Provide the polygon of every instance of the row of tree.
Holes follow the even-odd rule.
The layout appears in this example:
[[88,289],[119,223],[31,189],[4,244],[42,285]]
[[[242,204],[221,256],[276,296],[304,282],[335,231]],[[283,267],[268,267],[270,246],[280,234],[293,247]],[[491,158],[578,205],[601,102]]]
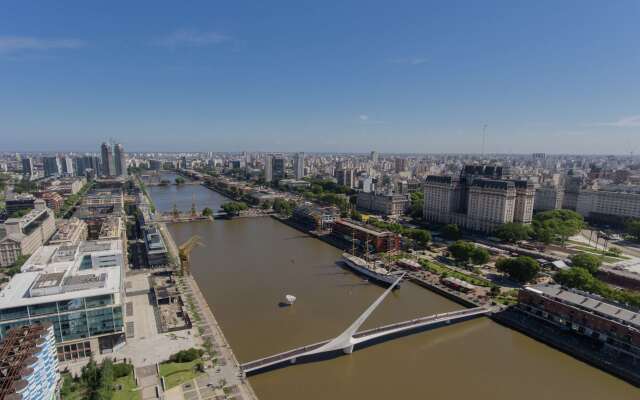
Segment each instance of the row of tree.
[[221,206],[222,210],[228,214],[228,215],[235,216],[239,215],[240,212],[245,210],[248,208],[247,204],[243,202],[231,201],[226,203],[225,203]]
[[466,264],[470,263],[476,265],[484,264],[490,260],[490,253],[484,248],[478,246],[470,242],[459,240],[448,247],[448,249],[452,257],[459,262]]
[[570,269],[560,271],[554,277],[555,281],[565,286],[596,294],[608,299],[630,305],[634,307],[640,307],[640,293],[626,290],[615,289],[598,279],[595,275],[602,263],[601,258],[590,254],[582,253],[571,257],[572,265]]
[[520,256],[513,258],[499,258],[496,262],[496,268],[500,271],[506,274],[511,278],[520,283],[524,284],[534,279],[540,271],[540,264],[533,258],[526,256]]
[[[380,220],[376,218],[368,218],[367,223],[378,228],[387,230],[410,238],[416,242],[419,246],[426,246],[432,239],[431,232],[425,229],[409,228],[397,223],[391,223]],[[359,213],[352,213],[352,217],[358,218]],[[360,220],[362,219],[360,215]]]
[[132,373],[133,367],[129,364],[120,363],[115,365],[110,359],[106,358],[101,364],[97,364],[92,358],[81,370],[81,375],[78,377],[65,379],[60,392],[62,399],[72,397],[73,392],[83,391],[80,395],[81,399],[94,400],[112,400],[114,393],[114,383],[116,379],[127,376]]
[[555,243],[565,244],[568,238],[578,233],[586,226],[583,217],[574,211],[561,209],[563,210],[554,210],[537,213],[534,217],[531,225],[526,225],[518,223],[509,223],[501,225],[496,231],[495,235],[502,240],[513,243],[530,239],[535,239],[546,244]]

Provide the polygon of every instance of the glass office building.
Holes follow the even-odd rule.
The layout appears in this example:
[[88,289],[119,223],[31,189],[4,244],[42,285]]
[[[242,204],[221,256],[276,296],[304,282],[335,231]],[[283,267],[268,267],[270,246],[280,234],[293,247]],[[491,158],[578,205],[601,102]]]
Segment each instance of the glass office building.
[[11,328],[46,323],[51,323],[58,348],[58,359],[64,361],[87,357],[94,353],[108,352],[125,341],[123,324],[123,284],[122,273],[123,257],[120,240],[82,242],[78,245],[70,246],[65,245],[43,246],[27,260],[20,273],[14,276],[7,287],[0,295],[0,338],[4,337]]

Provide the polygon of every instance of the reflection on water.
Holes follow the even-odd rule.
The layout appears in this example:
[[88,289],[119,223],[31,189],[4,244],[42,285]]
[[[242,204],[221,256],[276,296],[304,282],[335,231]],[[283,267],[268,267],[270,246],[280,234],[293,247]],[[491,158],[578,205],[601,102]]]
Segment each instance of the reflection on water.
[[[163,212],[168,212],[173,211],[174,204],[179,211],[189,211],[194,200],[198,213],[207,206],[215,211],[219,210],[222,204],[230,200],[229,199],[207,188],[200,185],[183,185],[179,186],[171,184],[167,186],[151,186],[147,188],[150,196],[151,196],[158,211]],[[161,179],[166,179],[173,183],[176,176],[175,174],[163,174]]]

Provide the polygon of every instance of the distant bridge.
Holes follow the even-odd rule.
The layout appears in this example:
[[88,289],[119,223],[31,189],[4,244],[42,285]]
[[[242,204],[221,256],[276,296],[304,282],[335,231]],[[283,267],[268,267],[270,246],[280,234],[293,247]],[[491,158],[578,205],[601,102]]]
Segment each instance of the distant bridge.
[[297,348],[267,357],[245,363],[240,366],[245,375],[249,375],[286,366],[298,362],[306,362],[343,354],[350,354],[356,350],[355,346],[363,344],[374,344],[378,341],[382,341],[438,326],[469,320],[488,314],[491,311],[483,307],[479,307],[440,314],[431,315],[358,332],[357,331],[369,316],[400,281],[405,276],[402,274],[367,310],[342,333],[335,338]]

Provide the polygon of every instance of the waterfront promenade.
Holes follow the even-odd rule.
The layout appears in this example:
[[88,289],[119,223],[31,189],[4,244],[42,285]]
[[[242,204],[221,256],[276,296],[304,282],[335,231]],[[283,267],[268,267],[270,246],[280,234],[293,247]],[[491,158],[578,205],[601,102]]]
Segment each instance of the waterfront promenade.
[[217,355],[217,361],[214,372],[209,374],[211,378],[218,381],[211,384],[229,387],[236,387],[244,400],[257,400],[257,396],[244,376],[239,363],[232,350],[202,293],[197,283],[193,277],[189,275],[184,278],[184,285],[182,288],[186,295],[191,295],[195,306],[202,320],[196,323],[202,333],[202,341],[209,341]]
[[[215,386],[231,387],[238,392],[242,399],[249,400],[258,400],[257,396],[244,376],[241,370],[240,365],[233,352],[199,287],[193,276],[187,275],[180,280],[179,287],[183,296],[190,297],[201,320],[195,322],[194,326],[201,332],[202,345],[209,341],[213,351],[217,352],[217,362],[213,369],[206,372],[211,384]],[[169,251],[172,255],[174,260],[179,263],[178,247],[165,223],[160,223],[159,227],[166,241]]]

